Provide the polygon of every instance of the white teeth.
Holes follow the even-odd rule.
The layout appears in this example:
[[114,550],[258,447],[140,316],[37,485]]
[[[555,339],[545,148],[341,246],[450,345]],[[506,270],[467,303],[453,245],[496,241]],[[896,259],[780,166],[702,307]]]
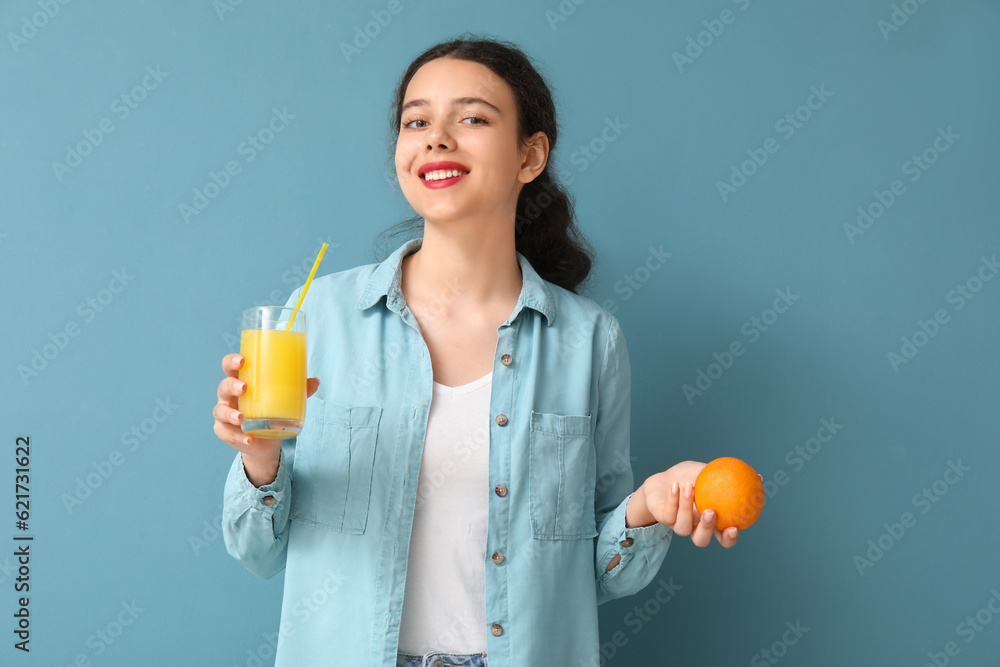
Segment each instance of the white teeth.
[[457,170],[436,170],[438,171],[429,172],[424,175],[424,179],[429,181],[455,177],[461,175],[467,174],[468,172]]

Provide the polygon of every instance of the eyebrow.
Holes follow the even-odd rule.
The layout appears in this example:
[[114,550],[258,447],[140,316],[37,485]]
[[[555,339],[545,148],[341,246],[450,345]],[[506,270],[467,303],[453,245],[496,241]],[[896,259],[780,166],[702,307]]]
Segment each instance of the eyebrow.
[[[452,107],[476,104],[487,106],[499,115],[503,115],[499,108],[482,98],[476,97],[461,97],[452,100]],[[402,106],[401,113],[412,107],[423,106],[430,106],[429,100],[422,98],[409,101]]]

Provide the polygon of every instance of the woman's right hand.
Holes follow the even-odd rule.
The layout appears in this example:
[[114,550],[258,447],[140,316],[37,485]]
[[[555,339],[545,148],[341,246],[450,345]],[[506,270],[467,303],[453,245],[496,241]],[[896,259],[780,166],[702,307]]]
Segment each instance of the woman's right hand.
[[[238,379],[239,370],[244,360],[242,355],[235,353],[226,355],[223,359],[222,365],[226,376],[220,383],[218,389],[218,402],[212,411],[215,418],[214,432],[219,439],[241,452],[248,478],[257,486],[273,481],[279,462],[282,439],[259,438],[243,433],[240,425],[244,416],[238,409],[238,397],[246,390],[246,383]],[[320,382],[318,378],[307,378],[307,397],[312,396],[318,389]],[[263,479],[259,485],[254,477],[263,478],[269,475],[271,479]]]

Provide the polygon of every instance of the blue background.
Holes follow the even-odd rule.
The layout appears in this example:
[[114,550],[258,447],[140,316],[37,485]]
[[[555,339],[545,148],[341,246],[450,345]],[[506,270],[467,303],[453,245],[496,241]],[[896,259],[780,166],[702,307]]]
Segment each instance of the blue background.
[[[994,1],[904,3],[878,2],[811,3],[713,0],[705,3],[401,2],[395,15],[382,3],[243,2],[224,11],[210,1],[111,2],[14,0],[0,5],[0,292],[7,321],[1,369],[3,527],[0,531],[0,664],[134,664],[271,665],[267,636],[278,628],[282,577],[260,582],[226,553],[219,529],[223,484],[234,453],[211,432],[222,355],[235,350],[241,310],[262,303],[282,303],[301,284],[322,241],[330,243],[320,275],[377,260],[373,246],[377,234],[411,214],[387,161],[387,119],[394,85],[412,59],[433,43],[472,30],[514,41],[539,63],[556,96],[562,132],[553,159],[576,199],[579,226],[599,251],[594,299],[617,314],[627,337],[633,372],[632,441],[636,482],[683,459],[744,458],[772,483],[764,514],[731,551],[677,537],[650,588],[600,607],[606,664],[721,665],[780,665],[923,665],[953,642],[949,665],[998,664],[1000,624],[987,604],[1000,586],[997,506],[1000,283],[983,262],[1000,254],[996,197],[1000,135],[997,122],[1000,6]],[[13,650],[14,440],[31,436],[31,656]],[[859,235],[846,228],[896,180],[906,189]],[[195,216],[181,212],[230,160],[240,169]],[[240,144],[267,126],[276,109],[294,116],[252,160]],[[55,167],[103,123],[114,127],[69,171]],[[912,352],[903,345],[941,308],[948,318]],[[746,163],[771,137],[778,148],[761,166]],[[735,169],[751,174],[725,197],[718,190]],[[843,426],[826,442],[812,441],[825,418]],[[745,352],[726,367],[711,364],[737,341]],[[768,313],[780,289],[797,297],[783,313]],[[651,246],[672,254],[659,269],[646,271]],[[669,580],[681,589],[662,605],[654,592]],[[367,29],[371,35],[349,58],[341,48]],[[957,137],[939,154],[933,141],[949,129]],[[782,118],[798,112],[800,121],[790,137]],[[928,149],[926,171],[905,165]],[[699,370],[715,377],[696,395]]]

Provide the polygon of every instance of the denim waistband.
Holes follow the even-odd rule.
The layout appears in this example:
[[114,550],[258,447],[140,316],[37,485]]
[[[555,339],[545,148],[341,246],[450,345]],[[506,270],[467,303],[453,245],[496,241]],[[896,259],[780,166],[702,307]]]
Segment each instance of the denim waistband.
[[438,652],[432,652],[422,655],[415,655],[403,653],[397,653],[396,667],[488,667],[486,653],[462,654]]

